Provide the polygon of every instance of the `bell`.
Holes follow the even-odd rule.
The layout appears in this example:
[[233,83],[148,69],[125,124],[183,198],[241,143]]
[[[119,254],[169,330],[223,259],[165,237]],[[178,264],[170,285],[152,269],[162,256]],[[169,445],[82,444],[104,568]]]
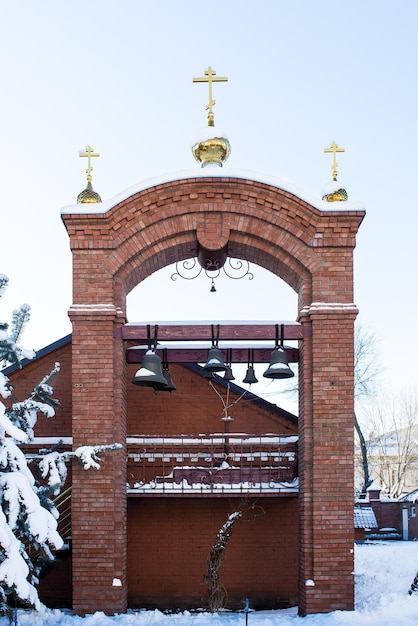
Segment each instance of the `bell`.
[[204,370],[210,372],[219,372],[221,371],[226,372],[227,368],[223,360],[222,354],[220,349],[216,347],[213,347],[208,350],[208,355],[206,364],[203,367]]
[[167,350],[166,347],[163,351],[162,366],[162,374],[166,381],[166,386],[159,391],[166,391],[171,392],[176,390],[176,386],[173,382],[171,374],[169,370],[167,355]]
[[172,379],[172,375],[168,369],[163,369],[162,374],[166,381],[166,387],[162,388],[161,391],[167,391],[171,392],[176,390],[176,387]]
[[253,365],[249,365],[247,369],[245,377],[242,382],[245,383],[249,384],[258,383],[258,379],[256,377]]
[[268,369],[264,372],[263,376],[266,378],[277,379],[281,379],[293,377],[294,375],[288,364],[288,360],[286,352],[284,348],[281,346],[275,348],[272,352],[270,362]]
[[142,359],[141,368],[136,373],[132,381],[133,384],[145,387],[151,387],[155,390],[161,390],[167,387],[167,382],[163,374],[161,366],[161,359],[156,353],[151,350],[148,350]]
[[235,378],[233,374],[232,369],[230,365],[227,365],[227,369],[225,370],[224,379],[224,380],[231,381],[235,380]]

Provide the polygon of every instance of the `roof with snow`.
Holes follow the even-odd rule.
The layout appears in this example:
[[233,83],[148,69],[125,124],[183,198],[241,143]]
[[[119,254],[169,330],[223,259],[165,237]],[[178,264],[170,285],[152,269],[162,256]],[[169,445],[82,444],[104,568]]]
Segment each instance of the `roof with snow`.
[[370,507],[354,507],[354,527],[366,529],[371,528],[377,528],[378,526],[376,518],[373,509]]
[[26,365],[35,361],[51,353],[65,345],[71,343],[72,337],[71,333],[62,338],[52,343],[45,347],[35,351],[35,355],[33,359],[24,358],[20,362],[20,364],[15,364],[8,366],[0,371],[6,376],[20,369]]
[[400,500],[397,501],[402,502],[409,502],[416,503],[418,499],[418,488],[398,499]]

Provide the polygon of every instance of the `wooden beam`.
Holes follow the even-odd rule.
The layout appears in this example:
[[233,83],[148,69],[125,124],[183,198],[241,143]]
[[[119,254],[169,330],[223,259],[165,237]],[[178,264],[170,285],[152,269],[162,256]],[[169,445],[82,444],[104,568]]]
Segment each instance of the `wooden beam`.
[[[214,322],[215,330],[219,323],[219,341],[237,341],[241,340],[258,341],[266,340],[274,343],[276,334],[276,323],[281,326],[282,322],[242,322],[236,323],[228,321],[224,322]],[[204,341],[211,342],[211,322],[190,322],[184,323],[176,322],[170,323],[164,322],[151,324],[151,333],[153,337],[155,324],[158,324],[158,341]],[[115,337],[128,341],[133,341],[143,344],[147,343],[147,323],[135,324],[129,323],[115,330]],[[284,322],[283,327],[285,340],[299,340],[304,338],[304,328],[301,324],[290,322]]]
[[[201,348],[177,348],[174,346],[167,346],[167,357],[168,363],[205,363],[207,359],[207,349]],[[126,352],[126,359],[127,363],[140,363],[146,351],[146,346],[129,347]],[[274,345],[267,348],[254,348],[254,363],[265,363],[267,365],[270,361],[270,356]],[[247,363],[248,355],[248,350],[245,348],[232,348],[232,363]],[[299,352],[297,348],[291,348],[285,347],[289,362],[294,363],[299,362]],[[227,358],[226,349],[221,349],[224,360]],[[158,350],[159,355],[162,356],[161,350]]]

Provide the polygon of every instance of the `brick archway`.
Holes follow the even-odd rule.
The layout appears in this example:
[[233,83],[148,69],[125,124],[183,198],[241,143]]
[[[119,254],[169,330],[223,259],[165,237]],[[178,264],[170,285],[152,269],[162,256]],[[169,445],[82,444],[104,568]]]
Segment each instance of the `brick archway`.
[[[125,354],[115,329],[126,321],[126,295],[145,278],[166,265],[195,256],[198,244],[212,251],[227,246],[229,256],[245,259],[266,268],[287,282],[299,295],[299,320],[305,327],[305,338],[300,347],[300,520],[301,524],[299,609],[301,614],[353,608],[353,328],[357,310],[353,302],[353,252],[356,234],[365,212],[344,203],[316,206],[281,187],[225,173],[193,175],[164,181],[131,193],[118,202],[103,206],[104,212],[88,213],[85,206],[63,214],[73,254],[73,303],[69,312],[73,325],[73,445],[126,441]],[[74,469],[73,540],[74,611],[82,614],[97,610],[122,613],[127,607],[125,453],[122,449],[95,475],[82,474],[82,470]],[[89,521],[95,510],[96,540],[91,546]],[[98,562],[100,577],[93,581],[89,570],[92,559]]]

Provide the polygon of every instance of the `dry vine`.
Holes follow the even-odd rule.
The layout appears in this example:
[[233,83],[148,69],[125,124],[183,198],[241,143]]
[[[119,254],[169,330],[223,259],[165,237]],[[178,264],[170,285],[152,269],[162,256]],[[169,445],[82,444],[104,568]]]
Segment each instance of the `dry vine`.
[[217,534],[209,554],[207,562],[207,572],[205,577],[205,581],[208,585],[208,603],[210,612],[215,612],[225,607],[227,599],[227,593],[225,588],[220,581],[219,574],[225,552],[226,546],[232,534],[235,523],[241,520],[246,521],[252,520],[265,513],[261,506],[257,506],[255,502],[249,504],[248,500],[242,500],[237,510],[230,514],[227,520],[223,525]]

